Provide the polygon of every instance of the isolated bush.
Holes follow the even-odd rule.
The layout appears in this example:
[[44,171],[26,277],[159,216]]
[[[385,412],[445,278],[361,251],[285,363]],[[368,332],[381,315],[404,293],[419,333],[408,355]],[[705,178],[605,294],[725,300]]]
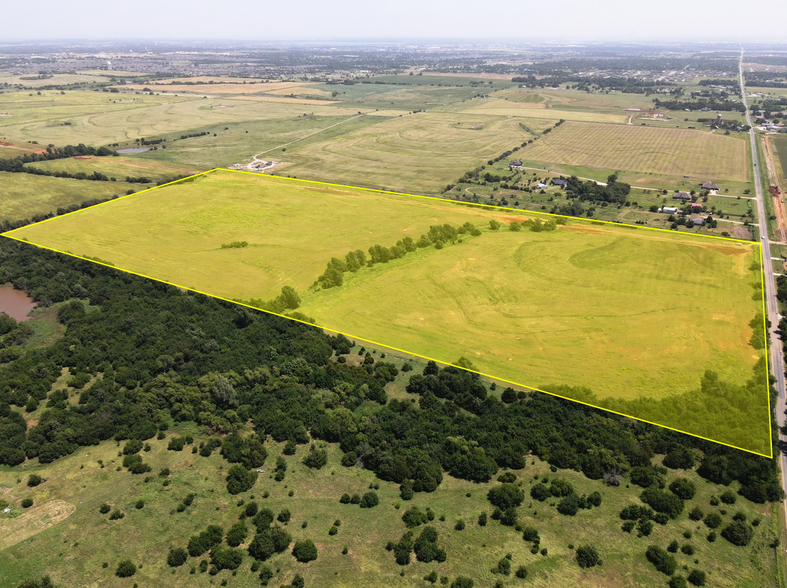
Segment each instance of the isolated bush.
[[702,519],[704,515],[703,511],[698,507],[694,507],[689,513],[689,518],[694,521],[698,521]]
[[557,507],[558,512],[565,515],[570,516],[574,516],[578,512],[580,505],[580,501],[578,497],[574,494],[569,494],[560,500]]
[[[474,581],[470,578],[463,576],[459,576],[451,583],[450,588],[474,588]],[[496,222],[495,220],[490,222]],[[498,225],[499,228],[499,222]]]
[[309,452],[303,461],[306,466],[313,469],[320,469],[327,464],[327,460],[328,458],[326,450],[317,449],[312,445]]
[[577,564],[582,568],[590,568],[599,565],[600,559],[597,551],[593,546],[579,546],[576,551]]
[[31,474],[28,478],[27,485],[29,487],[34,487],[39,485],[45,480],[39,475],[35,474]]
[[379,498],[375,491],[370,491],[365,493],[361,499],[359,504],[361,508],[371,508],[379,504]]
[[711,529],[716,529],[721,525],[722,521],[721,517],[718,513],[712,512],[705,515],[704,522],[707,527]]
[[737,497],[732,491],[728,490],[722,493],[719,497],[723,503],[730,505],[736,503]]
[[550,492],[545,484],[538,483],[533,486],[530,491],[530,494],[533,499],[543,502],[544,501],[551,496]]
[[178,567],[183,565],[187,561],[188,555],[185,549],[181,548],[170,548],[167,558],[167,564],[171,567]]
[[753,537],[753,527],[749,524],[743,521],[733,521],[722,530],[721,535],[732,544],[738,546],[747,546]]
[[115,575],[122,578],[133,576],[137,570],[137,566],[130,560],[123,560],[119,562],[115,572]]
[[408,528],[413,528],[428,522],[428,518],[426,514],[417,507],[410,507],[402,516],[402,520]]
[[687,578],[690,583],[696,586],[704,586],[706,583],[706,574],[703,570],[693,569],[689,574]]
[[312,541],[308,539],[304,541],[296,542],[293,548],[292,553],[296,560],[302,563],[306,563],[317,559],[318,555],[316,546]]
[[524,493],[521,488],[511,483],[505,483],[489,490],[487,496],[488,500],[495,506],[503,510],[508,508],[520,506],[524,498]]
[[99,512],[102,514],[110,513],[111,508],[110,504],[104,503],[99,507]]
[[21,504],[22,508],[28,508],[32,506],[34,502],[32,498],[26,498],[21,501]]

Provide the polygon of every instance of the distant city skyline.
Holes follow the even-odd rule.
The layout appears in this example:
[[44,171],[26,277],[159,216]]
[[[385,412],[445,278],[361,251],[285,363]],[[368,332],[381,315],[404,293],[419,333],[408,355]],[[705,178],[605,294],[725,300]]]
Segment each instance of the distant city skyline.
[[259,0],[228,0],[219,4],[202,0],[140,0],[122,4],[93,0],[69,3],[41,0],[33,5],[22,3],[5,3],[0,30],[1,41],[112,40],[229,40],[267,42],[296,41],[420,41],[547,42],[777,42],[785,40],[779,17],[784,15],[784,0],[764,0],[751,7],[732,1],[665,0],[657,4],[633,3],[620,0],[552,0],[543,3],[530,0],[505,0],[495,3],[481,3],[476,0],[401,0],[385,3],[363,2],[358,0],[278,2]]

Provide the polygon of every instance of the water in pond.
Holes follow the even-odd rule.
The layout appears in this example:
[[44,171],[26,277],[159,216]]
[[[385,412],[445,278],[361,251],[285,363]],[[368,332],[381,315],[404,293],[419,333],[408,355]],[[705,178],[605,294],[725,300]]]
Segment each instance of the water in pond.
[[13,289],[11,286],[0,286],[0,312],[4,312],[13,318],[18,321],[23,321],[30,317],[26,316],[37,304],[22,291]]

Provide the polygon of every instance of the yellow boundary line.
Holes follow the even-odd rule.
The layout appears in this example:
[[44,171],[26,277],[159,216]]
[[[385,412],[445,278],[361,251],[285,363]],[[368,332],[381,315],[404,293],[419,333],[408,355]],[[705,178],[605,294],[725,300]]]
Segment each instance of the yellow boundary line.
[[[384,347],[409,355],[448,366],[453,365],[447,362],[322,326],[209,293],[176,284],[157,278],[128,270],[109,264],[31,242],[24,238],[12,236],[14,232],[89,209],[108,204],[132,196],[188,180],[218,171],[239,173],[272,178],[285,181],[293,181],[387,194],[406,196],[438,201],[445,203],[470,205],[497,210],[506,210],[519,213],[536,214],[573,220],[584,220],[610,225],[667,232],[671,234],[677,233],[671,230],[599,220],[589,219],[475,203],[458,202],[442,198],[338,184],[221,168],[214,168],[206,171],[114,199],[62,215],[53,217],[0,234],[1,236],[61,254],[100,265],[126,273],[262,312],[358,340],[377,346]],[[762,293],[763,324],[765,337],[766,387],[768,414],[768,421],[769,454],[765,454],[678,429],[544,390],[467,368],[460,368],[475,374],[531,390],[638,421],[763,457],[773,459],[772,418],[770,407],[770,393],[767,322],[765,306],[764,273],[763,269],[764,257],[761,244],[759,244]],[[753,241],[693,233],[678,233],[677,234],[730,241],[754,245]]]

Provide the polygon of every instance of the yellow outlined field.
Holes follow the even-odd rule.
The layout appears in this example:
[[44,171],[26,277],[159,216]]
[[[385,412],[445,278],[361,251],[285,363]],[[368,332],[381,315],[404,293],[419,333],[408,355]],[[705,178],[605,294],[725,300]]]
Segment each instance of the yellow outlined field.
[[[431,247],[351,275],[344,286],[323,291],[309,288],[333,255],[378,244],[389,247],[406,234],[416,239],[433,224],[461,225],[464,216],[480,226],[494,218],[503,222],[556,216],[487,205],[461,204],[431,197],[216,169],[165,185],[174,188],[150,195],[151,189],[5,233],[7,237],[105,265],[224,300],[270,299],[279,286],[292,284],[303,296],[300,311],[316,320],[300,322],[448,365],[464,355],[479,366],[476,373],[762,455],[772,455],[766,356],[747,344],[755,312],[764,317],[762,291],[751,290],[753,280],[762,283],[760,246],[751,242],[715,236],[677,234],[673,231],[562,217],[569,225],[547,233],[489,231],[439,251]],[[696,399],[695,388],[712,397],[715,383],[703,376],[706,368],[718,372],[721,383],[739,387],[736,395],[748,395],[747,406],[718,415],[715,401],[686,410],[689,397]],[[601,312],[581,305],[578,293],[597,278],[615,302]],[[524,281],[558,269],[561,262],[569,279],[554,286],[554,277],[518,283],[511,289],[507,275]],[[286,237],[280,246],[293,254],[285,264],[263,237],[269,233]],[[245,249],[224,249],[219,246],[243,234],[259,237]],[[573,297],[548,307],[537,295],[551,285],[557,298],[567,292]],[[320,211],[322,201],[348,218],[345,226]],[[420,307],[407,297],[408,292],[421,289],[432,299]],[[659,329],[672,340],[651,351],[648,342]],[[587,328],[576,330],[577,315],[560,315],[555,309],[576,307]],[[280,198],[251,198],[249,190],[275,190]],[[498,253],[505,280],[489,270]],[[541,311],[520,317],[517,310],[530,304]],[[618,363],[626,352],[637,361],[630,367]],[[513,295],[493,308],[485,300]],[[625,309],[649,298],[639,313]],[[631,279],[621,280],[607,268],[617,268]],[[488,349],[470,349],[480,336]],[[701,364],[686,372],[685,357]],[[292,223],[282,232],[276,233],[278,221]],[[275,206],[264,213],[244,207]],[[360,226],[366,209],[370,227]],[[406,290],[391,298],[399,283]],[[259,309],[260,302],[239,304]],[[77,223],[64,219],[80,213]],[[602,388],[608,379],[613,394]],[[398,315],[382,316],[404,307]],[[682,380],[691,380],[681,393]],[[715,283],[716,275],[728,281]]]

